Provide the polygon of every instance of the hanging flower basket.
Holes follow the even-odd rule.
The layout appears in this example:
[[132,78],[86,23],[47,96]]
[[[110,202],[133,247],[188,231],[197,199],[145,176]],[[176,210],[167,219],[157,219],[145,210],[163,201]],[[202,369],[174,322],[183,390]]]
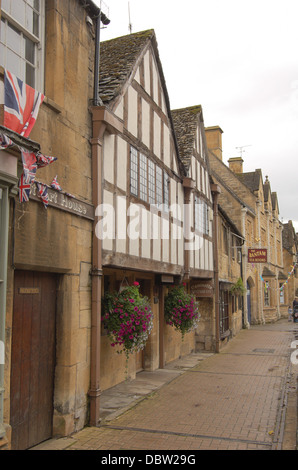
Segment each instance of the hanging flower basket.
[[245,294],[246,290],[243,283],[242,278],[238,278],[237,282],[231,286],[230,290],[231,294],[236,296],[238,295],[240,296]]
[[172,288],[168,294],[165,299],[165,317],[166,323],[172,326],[176,329],[181,332],[183,340],[185,334],[196,329],[198,325],[200,317],[198,305],[193,296],[187,293],[183,285]]
[[141,295],[139,291],[139,285],[136,281],[133,286],[126,287],[120,292],[111,293],[107,292],[103,299],[103,314],[102,318],[103,324],[106,329],[111,342],[111,347],[120,346],[119,354],[125,352],[128,361],[129,354],[140,351],[144,348],[153,326],[153,315],[148,298]]

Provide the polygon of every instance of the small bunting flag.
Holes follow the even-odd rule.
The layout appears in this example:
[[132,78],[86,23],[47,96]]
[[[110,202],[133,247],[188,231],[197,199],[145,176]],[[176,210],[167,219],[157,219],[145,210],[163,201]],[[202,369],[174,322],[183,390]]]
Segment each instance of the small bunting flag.
[[59,191],[62,191],[62,189],[58,182],[57,175],[56,175],[51,184],[51,186],[54,190],[55,189]]
[[26,181],[30,184],[34,182],[36,174],[37,168],[36,157],[35,153],[22,150],[22,158],[24,174]]
[[30,201],[29,200],[30,191],[31,187],[31,183],[26,179],[25,174],[26,173],[23,173],[19,181],[19,199],[21,203]]
[[37,160],[37,167],[40,168],[46,167],[48,165],[52,163],[57,160],[57,157],[54,157],[46,156],[40,153],[39,152],[36,156]]
[[47,185],[41,183],[37,183],[38,195],[41,199],[43,203],[45,208],[47,209],[48,205],[48,190]]
[[4,134],[0,133],[0,150],[3,150],[13,145],[13,143],[11,139]]

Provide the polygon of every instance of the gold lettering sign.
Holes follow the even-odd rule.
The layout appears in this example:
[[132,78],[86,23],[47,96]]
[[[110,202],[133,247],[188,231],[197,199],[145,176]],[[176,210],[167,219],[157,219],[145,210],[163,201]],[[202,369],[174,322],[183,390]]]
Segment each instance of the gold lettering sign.
[[248,249],[248,262],[251,263],[266,263],[267,261],[267,249],[263,249]]
[[28,295],[39,294],[39,288],[32,288],[34,287],[28,288],[22,287],[20,288],[19,289],[19,294]]

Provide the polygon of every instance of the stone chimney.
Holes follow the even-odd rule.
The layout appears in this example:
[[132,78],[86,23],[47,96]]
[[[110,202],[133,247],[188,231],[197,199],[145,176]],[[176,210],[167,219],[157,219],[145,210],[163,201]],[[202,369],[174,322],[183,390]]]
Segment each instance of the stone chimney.
[[222,138],[223,130],[218,126],[211,126],[213,127],[209,127],[205,128],[205,132],[207,145],[208,149],[214,153],[221,161],[222,159]]
[[243,173],[243,161],[242,157],[233,157],[235,158],[230,158],[228,161],[230,170],[234,172],[235,173]]

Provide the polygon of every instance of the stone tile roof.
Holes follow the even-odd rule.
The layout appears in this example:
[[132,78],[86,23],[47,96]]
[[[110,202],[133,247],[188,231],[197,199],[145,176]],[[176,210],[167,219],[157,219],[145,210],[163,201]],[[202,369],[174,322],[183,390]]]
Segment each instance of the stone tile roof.
[[240,180],[243,183],[252,191],[258,191],[260,187],[260,179],[262,179],[262,177],[261,170],[258,169],[253,172],[241,173],[237,173],[236,175]]
[[263,269],[262,276],[271,277],[275,277],[275,273],[272,271],[266,266]]
[[218,211],[230,226],[236,235],[238,235],[243,241],[245,240],[242,234],[238,228],[228,215],[226,211],[224,211],[224,210],[220,204],[218,204]]
[[189,167],[193,153],[194,144],[196,131],[198,123],[199,116],[202,111],[201,105],[189,107],[173,110],[171,111],[173,120],[175,133],[176,133],[180,157],[187,170]]
[[147,43],[156,35],[152,28],[151,30],[131,34],[110,40],[102,42],[100,46],[100,66],[99,89],[99,95],[104,104],[109,104],[121,91],[123,86],[128,79],[137,60],[141,52]]

